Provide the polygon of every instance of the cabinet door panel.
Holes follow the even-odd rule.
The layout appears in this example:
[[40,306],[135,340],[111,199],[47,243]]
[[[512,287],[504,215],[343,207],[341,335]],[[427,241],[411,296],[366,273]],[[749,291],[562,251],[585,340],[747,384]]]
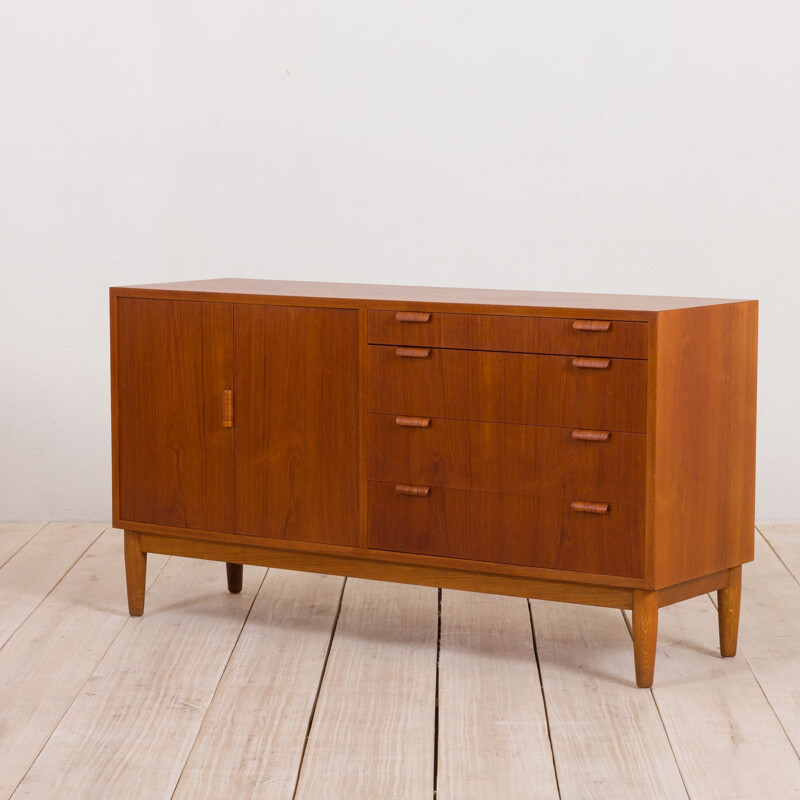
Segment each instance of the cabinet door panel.
[[117,312],[118,438],[120,519],[227,532],[233,531],[233,497],[234,440],[232,430],[222,426],[223,392],[233,386],[233,313],[231,304],[124,298],[119,298]]
[[358,312],[349,310],[247,305],[237,305],[235,310],[236,484],[236,532],[249,535],[356,546],[359,542],[358,381]]

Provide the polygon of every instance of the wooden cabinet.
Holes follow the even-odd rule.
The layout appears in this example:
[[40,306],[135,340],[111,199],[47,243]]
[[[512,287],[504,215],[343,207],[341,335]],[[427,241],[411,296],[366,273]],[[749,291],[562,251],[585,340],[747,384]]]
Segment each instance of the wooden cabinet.
[[723,656],[735,653],[742,564],[753,556],[757,304],[753,301],[653,298],[230,280],[111,289],[114,524],[124,529],[130,610],[142,614],[147,551],[226,561],[231,592],[240,589],[242,564],[248,563],[632,609],[637,683],[652,684],[658,607],[709,591],[719,591]]

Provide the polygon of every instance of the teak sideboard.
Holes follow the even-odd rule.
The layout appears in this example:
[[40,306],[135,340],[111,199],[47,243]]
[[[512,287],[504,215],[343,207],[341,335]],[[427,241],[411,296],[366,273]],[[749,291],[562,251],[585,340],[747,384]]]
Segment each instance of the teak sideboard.
[[736,654],[742,564],[753,559],[756,402],[757,301],[742,301],[224,279],[110,289],[114,525],[124,530],[129,613],[143,614],[147,552],[225,561],[230,592],[241,590],[243,563],[631,609],[636,680],[641,687],[652,686],[659,607],[717,590],[721,655]]

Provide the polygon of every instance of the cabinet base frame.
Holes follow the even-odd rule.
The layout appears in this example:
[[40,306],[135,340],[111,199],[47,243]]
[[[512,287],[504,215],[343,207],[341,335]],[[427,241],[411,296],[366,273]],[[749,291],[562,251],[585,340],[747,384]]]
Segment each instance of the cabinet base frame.
[[143,614],[147,552],[226,562],[231,592],[241,585],[241,564],[270,567],[369,579],[631,610],[637,685],[644,688],[652,687],[656,650],[658,608],[712,591],[719,591],[718,610],[722,656],[735,655],[741,592],[741,565],[658,590],[648,590],[587,584],[534,577],[503,575],[399,562],[383,561],[326,553],[315,553],[255,545],[227,543],[136,531],[125,529],[125,559],[130,614]]

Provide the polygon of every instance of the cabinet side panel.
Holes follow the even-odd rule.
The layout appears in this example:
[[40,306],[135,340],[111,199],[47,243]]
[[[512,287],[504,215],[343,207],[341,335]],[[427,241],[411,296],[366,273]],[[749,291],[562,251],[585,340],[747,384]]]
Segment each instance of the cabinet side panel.
[[236,533],[339,545],[359,546],[359,313],[355,310],[239,305],[235,308],[236,388]]
[[117,432],[119,499],[119,516],[124,520],[228,532],[233,531],[233,431],[222,426],[223,392],[232,386],[232,305],[226,304],[119,298],[117,310]]
[[111,289],[109,300],[110,344],[110,389],[111,411],[111,468],[112,490],[112,524],[119,528],[120,512],[118,459],[119,455],[118,438],[118,389],[117,385],[118,375],[117,363],[118,357],[118,338],[117,334],[118,316],[117,307],[118,299],[115,293]]
[[758,303],[754,301],[660,313],[658,317],[655,425],[655,449],[653,487],[653,541],[656,588],[671,585],[749,561],[753,558],[754,536],[756,413],[757,332]]

